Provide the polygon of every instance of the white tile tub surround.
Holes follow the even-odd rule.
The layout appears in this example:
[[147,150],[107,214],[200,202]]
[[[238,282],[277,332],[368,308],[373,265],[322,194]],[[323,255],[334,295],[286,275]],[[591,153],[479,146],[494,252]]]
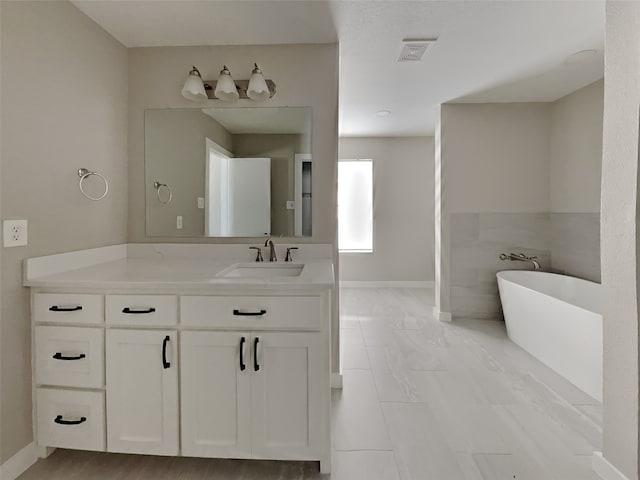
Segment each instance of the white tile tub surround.
[[524,253],[530,256],[536,256],[543,269],[549,270],[551,265],[550,236],[550,219],[548,213],[453,213],[451,217],[451,301],[453,318],[497,319],[502,317],[495,274],[499,271],[507,269],[532,269],[531,265],[525,262],[503,261],[498,258],[501,253]]
[[454,318],[471,318],[494,319],[502,317],[495,274],[503,270],[531,270],[532,266],[526,262],[502,261],[497,257],[501,253],[524,253],[530,256],[537,256],[543,270],[577,277],[596,282],[600,282],[600,213],[544,213],[456,213],[451,215],[451,244],[452,312]]
[[525,272],[505,271],[497,274],[500,293],[508,335],[510,339],[594,398],[602,402],[602,388],[603,378],[601,293],[599,284],[571,277],[542,272]]

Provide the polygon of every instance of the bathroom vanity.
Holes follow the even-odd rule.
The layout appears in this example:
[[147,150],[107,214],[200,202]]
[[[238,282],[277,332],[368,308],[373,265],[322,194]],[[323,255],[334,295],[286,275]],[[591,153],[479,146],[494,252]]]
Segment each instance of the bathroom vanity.
[[24,285],[31,287],[32,307],[34,390],[34,435],[44,457],[47,447],[176,456],[320,461],[320,471],[330,472],[330,357],[331,291],[334,285],[330,245],[302,245],[294,262],[252,262],[256,255],[244,245],[201,245],[127,244],[26,260]]

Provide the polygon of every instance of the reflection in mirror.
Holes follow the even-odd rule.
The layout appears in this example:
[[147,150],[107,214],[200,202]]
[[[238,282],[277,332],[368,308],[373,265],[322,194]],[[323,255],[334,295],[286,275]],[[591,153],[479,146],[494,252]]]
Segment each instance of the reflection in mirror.
[[[183,237],[206,236],[238,237],[275,236],[311,236],[312,205],[311,111],[310,107],[281,107],[277,108],[156,109],[145,112],[146,235],[151,236],[178,236]],[[169,188],[172,194],[171,202],[166,201]],[[157,184],[163,185],[159,195]]]

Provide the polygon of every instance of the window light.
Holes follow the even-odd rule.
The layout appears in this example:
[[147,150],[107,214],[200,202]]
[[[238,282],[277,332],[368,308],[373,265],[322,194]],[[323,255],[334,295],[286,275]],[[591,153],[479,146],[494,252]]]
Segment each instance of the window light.
[[338,162],[338,211],[339,233],[338,243],[340,252],[373,252],[373,169],[372,160],[363,160],[353,161],[349,160]]

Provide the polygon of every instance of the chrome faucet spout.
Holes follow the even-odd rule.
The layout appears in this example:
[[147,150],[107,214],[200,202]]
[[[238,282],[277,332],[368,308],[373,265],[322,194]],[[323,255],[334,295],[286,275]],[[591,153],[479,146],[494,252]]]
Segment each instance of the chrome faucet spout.
[[529,257],[523,253],[516,254],[512,253],[506,254],[503,253],[499,255],[500,260],[504,260],[517,261],[527,262],[532,264],[535,270],[541,270],[541,266],[537,260],[536,256]]
[[267,238],[267,239],[264,246],[266,247],[268,246],[270,250],[269,259],[270,262],[274,262],[277,261],[277,258],[275,249],[273,241],[269,238]]

